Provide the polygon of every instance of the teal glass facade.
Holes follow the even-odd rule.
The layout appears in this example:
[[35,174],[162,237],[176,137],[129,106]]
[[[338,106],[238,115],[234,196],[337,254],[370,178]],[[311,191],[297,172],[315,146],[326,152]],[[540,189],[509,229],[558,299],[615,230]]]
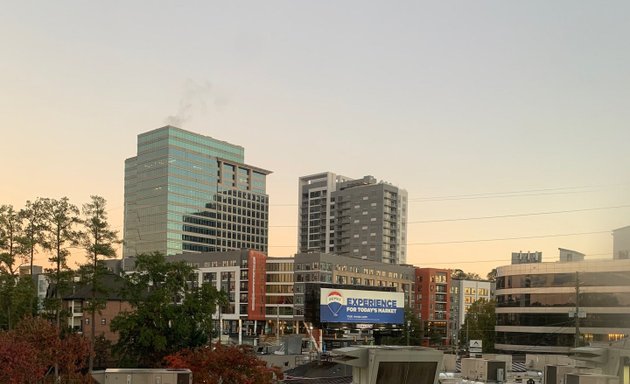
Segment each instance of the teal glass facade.
[[124,257],[156,251],[169,255],[185,252],[202,252],[253,249],[266,252],[268,244],[268,197],[266,193],[266,176],[271,172],[244,164],[244,148],[225,142],[170,126],[168,126],[138,135],[137,156],[125,160],[125,196],[124,241],[123,253]]

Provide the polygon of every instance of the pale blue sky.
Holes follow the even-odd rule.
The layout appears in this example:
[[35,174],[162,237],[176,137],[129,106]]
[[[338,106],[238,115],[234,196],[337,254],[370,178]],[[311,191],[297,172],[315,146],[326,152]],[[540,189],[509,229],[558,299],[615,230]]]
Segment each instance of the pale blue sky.
[[[297,177],[327,170],[354,177],[370,174],[407,189],[411,200],[408,220],[417,221],[630,205],[630,22],[630,3],[623,1],[461,1],[457,2],[275,1],[230,2],[122,1],[5,1],[0,16],[0,123],[3,128],[2,152],[3,176],[0,201],[18,206],[38,196],[68,196],[79,205],[91,194],[101,194],[109,200],[113,225],[122,230],[123,160],[135,154],[136,134],[162,126],[168,116],[177,114],[182,100],[192,101],[183,128],[244,146],[247,163],[275,171],[267,180],[272,204],[270,254],[277,257],[295,252],[296,229],[275,226],[296,226]],[[427,246],[423,243],[605,231],[630,224],[630,207],[564,214],[409,225],[409,261],[418,265],[458,267],[484,274],[494,266],[509,263],[510,251],[541,250],[548,261],[557,258],[557,247],[572,248],[594,256],[612,253],[612,238],[607,234]],[[417,201],[424,197],[564,188],[551,194],[536,192],[517,197],[430,201]]]

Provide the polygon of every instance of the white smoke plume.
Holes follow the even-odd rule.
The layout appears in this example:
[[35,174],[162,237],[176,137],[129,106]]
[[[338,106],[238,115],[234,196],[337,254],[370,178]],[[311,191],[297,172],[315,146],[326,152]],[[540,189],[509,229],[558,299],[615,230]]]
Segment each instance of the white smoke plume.
[[187,79],[184,84],[183,89],[183,95],[180,100],[178,109],[176,114],[168,116],[165,120],[166,124],[174,126],[181,127],[191,120],[194,114],[201,112],[206,112],[207,108],[208,102],[212,102],[215,107],[224,107],[227,103],[227,99],[223,96],[217,95],[211,83],[207,81],[199,83],[191,79]]

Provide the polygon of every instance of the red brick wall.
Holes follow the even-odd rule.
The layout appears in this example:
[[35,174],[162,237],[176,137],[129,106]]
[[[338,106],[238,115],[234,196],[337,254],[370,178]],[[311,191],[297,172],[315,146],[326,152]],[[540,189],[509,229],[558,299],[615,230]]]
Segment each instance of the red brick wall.
[[[102,335],[108,340],[114,343],[118,341],[118,334],[110,330],[111,320],[122,311],[131,311],[131,305],[124,301],[108,301],[105,308],[95,314],[96,325],[95,326],[95,333],[97,337]],[[83,334],[87,337],[91,337],[92,325],[88,322],[91,322],[91,313],[87,312],[83,312],[83,322],[82,326]]]

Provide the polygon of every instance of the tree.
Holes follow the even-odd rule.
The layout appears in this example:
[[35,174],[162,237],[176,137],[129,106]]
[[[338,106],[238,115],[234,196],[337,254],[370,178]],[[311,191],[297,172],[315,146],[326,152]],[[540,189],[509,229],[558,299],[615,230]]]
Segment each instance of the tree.
[[5,327],[7,330],[12,328],[17,317],[15,305],[15,297],[16,285],[18,281],[18,273],[19,265],[16,265],[16,257],[18,253],[18,240],[21,229],[21,218],[11,205],[0,206],[0,303],[2,310],[0,317],[0,327]]
[[283,378],[280,368],[274,367],[269,368],[263,360],[259,360],[249,345],[227,346],[218,343],[211,348],[206,346],[194,349],[186,349],[164,357],[168,366],[172,368],[189,368],[193,374],[193,383],[218,384],[271,384]]
[[46,223],[44,219],[44,199],[38,198],[33,202],[27,201],[24,208],[20,210],[18,214],[23,223],[23,230],[22,235],[18,238],[19,244],[20,242],[19,252],[30,265],[30,275],[33,276],[33,268],[34,258],[37,247],[43,245],[43,235],[46,229]]
[[32,357],[37,355],[38,351],[37,347],[26,341],[22,340],[16,338],[14,332],[0,332],[0,363],[3,367],[0,371],[0,382],[10,384],[35,383],[44,377],[47,367],[39,361]]
[[0,316],[1,328],[12,329],[24,318],[32,315],[35,312],[34,305],[36,298],[36,290],[30,276],[20,276],[0,275],[0,301],[3,311],[2,315]]
[[77,245],[79,240],[79,233],[74,230],[74,226],[80,222],[79,216],[79,209],[74,205],[70,203],[66,196],[58,200],[52,199],[44,199],[42,202],[42,209],[44,216],[46,230],[43,235],[43,248],[52,253],[49,260],[55,267],[47,270],[49,281],[54,288],[54,297],[49,302],[47,307],[53,311],[57,327],[60,328],[61,297],[70,287],[72,280],[73,273],[67,265],[67,259],[70,253],[68,248]]
[[67,333],[61,340],[60,352],[56,355],[56,364],[59,368],[58,378],[64,378],[63,382],[74,383],[93,383],[89,374],[85,373],[89,360],[91,346],[88,340],[81,335],[74,333]]
[[487,274],[487,280],[492,281],[490,282],[495,282],[496,280],[497,274],[497,270],[498,269],[494,268]]
[[452,279],[465,280],[482,280],[482,278],[476,273],[467,273],[460,269],[456,269],[451,272],[451,277]]
[[206,344],[212,331],[212,318],[221,295],[209,284],[198,285],[190,279],[193,269],[182,262],[167,262],[161,253],[145,254],[136,257],[135,272],[126,276],[126,282],[123,297],[131,304],[133,311],[123,312],[112,320],[111,329],[119,333],[119,341],[114,347],[114,352],[119,356],[122,366],[131,363],[141,367],[151,367],[161,363],[164,356],[186,348],[195,348]]
[[[70,253],[68,247],[78,244],[78,233],[73,228],[79,221],[79,211],[77,207],[69,202],[67,196],[58,200],[52,199],[42,199],[41,208],[44,218],[44,230],[42,238],[42,247],[53,254],[48,259],[55,267],[46,269],[49,281],[54,290],[54,296],[46,300],[45,307],[54,315],[57,332],[61,330],[62,296],[69,290],[73,274],[67,264],[67,259]],[[57,379],[59,366],[55,365],[55,376]]]
[[0,371],[0,383],[40,383],[50,374],[52,366],[60,366],[59,375],[55,382],[91,383],[90,377],[82,373],[86,366],[89,353],[89,344],[86,339],[79,335],[69,334],[62,338],[56,328],[44,319],[29,317],[20,322],[14,330],[0,333],[0,363],[3,367]]
[[496,323],[495,308],[495,300],[488,301],[484,299],[479,299],[471,305],[466,314],[465,321],[460,332],[460,340],[465,341],[467,344],[469,340],[482,340],[483,353],[493,352],[496,337],[495,328]]
[[19,267],[15,265],[19,245],[18,238],[22,228],[21,218],[11,205],[2,205],[0,208],[0,273],[16,276]]
[[422,344],[423,334],[423,325],[421,320],[416,316],[411,308],[406,307],[404,311],[404,322],[402,325],[401,334],[393,337],[383,337],[381,343],[385,345],[406,345],[409,341],[409,345],[418,346]]
[[89,370],[91,373],[93,366],[93,360],[96,332],[95,326],[96,314],[104,307],[104,302],[97,297],[97,293],[104,291],[100,280],[106,271],[102,263],[102,258],[109,258],[117,256],[113,245],[119,242],[116,231],[112,230],[107,220],[106,201],[103,197],[97,196],[91,196],[91,201],[83,205],[82,210],[83,218],[82,222],[84,229],[80,236],[80,243],[87,252],[87,264],[82,266],[83,277],[87,283],[91,285],[91,298],[86,308],[91,316],[91,330],[90,341],[91,349],[89,365]]

